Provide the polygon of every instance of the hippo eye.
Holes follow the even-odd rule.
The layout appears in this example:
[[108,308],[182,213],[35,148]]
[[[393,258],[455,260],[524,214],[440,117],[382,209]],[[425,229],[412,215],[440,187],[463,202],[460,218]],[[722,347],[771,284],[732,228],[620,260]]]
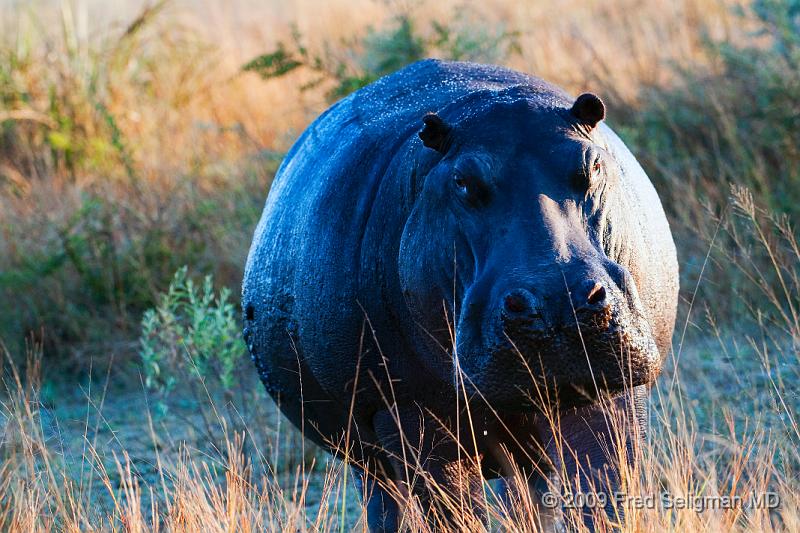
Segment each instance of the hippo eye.
[[602,171],[602,162],[599,155],[595,155],[590,164],[588,168],[588,172],[590,185]]
[[486,204],[489,198],[489,190],[485,182],[480,178],[473,174],[467,174],[460,172],[456,172],[453,177],[452,182],[455,188],[458,197],[472,207],[479,207]]
[[575,176],[575,187],[580,191],[584,193],[590,191],[597,182],[602,171],[603,166],[599,156],[598,156],[585,163],[581,170],[579,170]]
[[468,193],[468,184],[466,179],[462,176],[457,174],[454,178],[454,183],[461,193],[466,194]]

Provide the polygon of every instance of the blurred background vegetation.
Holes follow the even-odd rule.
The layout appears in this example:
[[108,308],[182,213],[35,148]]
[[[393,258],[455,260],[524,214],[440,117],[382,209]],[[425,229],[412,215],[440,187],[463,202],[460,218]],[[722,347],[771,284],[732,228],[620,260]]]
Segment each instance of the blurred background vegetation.
[[[749,415],[779,434],[758,434],[768,464],[781,449],[781,463],[799,463],[797,410],[800,407],[800,249],[795,226],[800,214],[800,0],[668,0],[517,2],[511,0],[0,0],[0,340],[14,360],[25,360],[26,352],[43,356],[44,382],[34,389],[16,388],[54,409],[61,405],[63,446],[86,458],[88,396],[111,434],[107,444],[153,438],[183,442],[185,428],[195,428],[196,445],[227,448],[220,435],[229,429],[248,430],[244,447],[267,443],[259,452],[270,470],[291,472],[314,464],[315,452],[284,431],[257,382],[241,339],[237,297],[246,253],[276,168],[298,134],[333,101],[408,63],[428,56],[502,64],[548,79],[576,95],[586,90],[601,94],[608,106],[608,122],[624,139],[646,169],[664,202],[677,243],[682,276],[676,355],[667,362],[665,382],[668,404],[673,396],[678,366],[688,404],[664,416],[664,432],[684,423],[683,435],[695,446],[686,415],[703,428],[726,426],[730,413],[746,429]],[[142,429],[141,413],[129,409],[143,398],[125,392],[145,388],[152,395],[159,425],[150,437]],[[115,387],[116,409],[105,415],[92,383]],[[11,461],[13,439],[0,438],[0,460]],[[137,472],[146,478],[153,450],[144,451]],[[719,431],[697,448],[720,442]],[[666,458],[678,456],[678,449],[666,448]]]

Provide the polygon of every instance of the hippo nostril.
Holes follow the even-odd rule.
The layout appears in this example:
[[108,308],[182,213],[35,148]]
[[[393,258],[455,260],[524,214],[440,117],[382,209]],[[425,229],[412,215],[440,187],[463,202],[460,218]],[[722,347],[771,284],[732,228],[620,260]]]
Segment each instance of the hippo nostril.
[[604,301],[606,297],[606,291],[604,287],[599,283],[595,283],[591,290],[590,290],[587,298],[587,302],[591,305],[595,305],[600,303]]
[[513,293],[506,295],[504,302],[504,307],[507,312],[516,314],[526,311],[527,307],[525,300],[521,295]]

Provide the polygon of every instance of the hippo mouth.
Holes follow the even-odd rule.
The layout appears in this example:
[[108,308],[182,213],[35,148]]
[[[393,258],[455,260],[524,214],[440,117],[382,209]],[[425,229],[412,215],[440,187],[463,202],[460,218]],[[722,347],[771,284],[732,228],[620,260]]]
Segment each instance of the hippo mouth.
[[601,394],[615,394],[637,386],[650,384],[659,376],[661,368],[661,356],[646,321],[630,317],[624,320],[606,315],[579,322],[579,326],[543,330],[516,323],[512,334],[480,353],[471,353],[464,349],[459,356],[459,364],[474,392],[495,408],[516,410],[545,405],[564,407],[580,406],[594,402]]

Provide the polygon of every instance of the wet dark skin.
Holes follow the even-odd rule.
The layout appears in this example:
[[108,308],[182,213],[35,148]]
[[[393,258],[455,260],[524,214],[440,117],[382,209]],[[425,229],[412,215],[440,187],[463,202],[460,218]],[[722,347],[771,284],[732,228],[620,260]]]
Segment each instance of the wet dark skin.
[[[645,389],[658,376],[674,325],[678,283],[674,245],[660,203],[646,175],[622,142],[602,121],[606,108],[594,94],[571,99],[559,89],[533,77],[492,66],[424,60],[374,83],[335,105],[310,126],[289,153],[274,182],[250,252],[244,281],[245,337],[264,384],[286,414],[308,437],[338,454],[347,447],[349,459],[367,470],[369,524],[372,531],[395,531],[399,506],[380,485],[387,483],[416,492],[424,505],[433,505],[424,483],[405,488],[406,462],[410,460],[451,492],[470,492],[474,502],[480,501],[480,477],[509,476],[509,458],[529,471],[551,478],[558,471],[584,471],[577,479],[563,480],[578,489],[597,479],[595,469],[614,469],[614,458],[604,453],[605,410],[596,398],[616,394],[615,409],[636,410],[626,447],[645,429]],[[560,438],[577,452],[577,461],[557,457],[542,405],[544,397],[568,427]],[[454,477],[463,456],[480,457],[481,466],[467,465]]]

